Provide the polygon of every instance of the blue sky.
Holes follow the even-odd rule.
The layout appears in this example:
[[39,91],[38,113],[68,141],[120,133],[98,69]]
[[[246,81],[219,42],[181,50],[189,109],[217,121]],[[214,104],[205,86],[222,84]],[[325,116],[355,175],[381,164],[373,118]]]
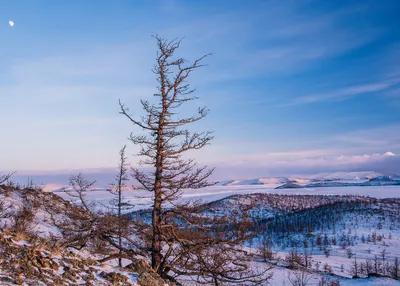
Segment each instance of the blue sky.
[[[151,35],[156,33],[167,38],[186,37],[178,54],[190,60],[212,51],[213,56],[206,59],[207,66],[193,74],[191,82],[200,98],[198,105],[206,104],[211,110],[209,117],[192,128],[197,130],[208,129],[216,131],[213,144],[193,155],[202,163],[212,164],[224,170],[219,176],[251,176],[336,170],[381,169],[390,172],[399,172],[400,136],[400,40],[399,1],[164,1],[27,1],[10,0],[1,2],[0,17],[0,119],[1,123],[0,170],[17,170],[24,172],[97,168],[111,168],[117,164],[118,152],[131,131],[138,132],[118,112],[118,98],[126,103],[134,113],[140,115],[139,98],[151,98],[155,85],[155,78],[151,71],[157,49]],[[133,155],[137,150],[129,144],[128,152]],[[14,28],[8,25],[9,20],[16,22]],[[135,165],[135,156],[129,158]]]

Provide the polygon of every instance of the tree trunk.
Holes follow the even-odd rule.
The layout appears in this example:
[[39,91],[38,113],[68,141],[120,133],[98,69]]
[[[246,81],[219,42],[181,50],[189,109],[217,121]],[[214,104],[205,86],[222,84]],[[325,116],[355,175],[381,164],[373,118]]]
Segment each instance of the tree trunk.
[[[162,206],[162,182],[163,160],[162,154],[163,148],[163,134],[164,116],[165,112],[163,112],[160,117],[157,142],[157,146],[156,169],[155,173],[154,194],[154,206],[152,214],[153,237],[152,244],[152,268],[162,277],[162,270],[160,266],[162,262],[161,245],[162,238],[161,227],[162,220],[161,216]],[[165,104],[163,99],[163,110],[165,110]]]
[[162,258],[161,253],[161,232],[160,228],[161,220],[161,182],[157,181],[155,185],[155,199],[154,206],[152,214],[153,228],[152,251],[152,268],[160,275],[160,267]]
[[122,186],[122,180],[121,175],[119,180],[118,195],[118,225],[119,223],[118,230],[119,234],[118,236],[119,252],[120,258],[119,256],[118,263],[119,267],[122,267],[122,239],[121,235],[122,231],[121,225],[121,221],[122,195],[122,189],[121,184]]

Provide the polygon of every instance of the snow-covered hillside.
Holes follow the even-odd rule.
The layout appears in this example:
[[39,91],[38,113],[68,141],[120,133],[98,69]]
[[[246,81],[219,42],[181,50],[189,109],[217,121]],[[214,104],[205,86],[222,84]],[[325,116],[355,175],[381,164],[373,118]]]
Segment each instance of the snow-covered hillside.
[[300,182],[300,181],[305,183],[309,181],[308,179],[299,178],[283,177],[273,177],[269,178],[256,178],[252,179],[236,180],[230,180],[218,182],[216,185],[223,186],[231,186],[250,185],[273,185],[285,183],[290,182]]
[[[243,245],[243,249],[254,254],[252,265],[256,269],[264,264],[260,251],[265,246],[264,241],[268,238],[268,247],[273,255],[267,260],[274,265],[271,285],[290,285],[289,277],[293,278],[304,270],[308,271],[310,285],[321,285],[323,279],[340,282],[340,285],[395,285],[399,282],[388,277],[394,275],[392,270],[395,259],[400,256],[400,200],[400,186],[387,186],[383,185],[369,186],[334,187],[309,187],[297,189],[275,189],[276,184],[293,182],[293,176],[284,178],[260,179],[245,181],[232,181],[223,185],[216,185],[200,189],[184,191],[179,201],[200,200],[204,202],[201,209],[201,215],[227,218],[229,229],[229,221],[234,221],[245,213],[251,225],[247,233],[252,237]],[[59,230],[51,224],[48,212],[43,207],[43,202],[60,209],[59,216],[63,215],[63,208],[68,206],[67,201],[75,202],[73,198],[61,191],[50,193],[27,190],[11,190],[7,192],[1,191],[2,207],[14,215],[1,217],[0,224],[10,229],[15,225],[15,215],[26,207],[34,210],[29,230],[45,239],[51,235],[60,235]],[[96,285],[109,285],[106,279],[111,279],[109,273],[134,285],[139,283],[140,274],[118,269],[112,264],[95,264],[97,280],[93,280]],[[151,193],[134,190],[124,190],[124,198],[127,203],[134,205],[130,212],[151,208]],[[114,197],[105,189],[95,189],[85,192],[86,200],[99,210],[106,207]],[[370,270],[365,270],[366,265],[373,263],[379,263],[379,274],[387,277],[367,277]],[[356,256],[360,268],[359,279],[351,279],[354,274],[354,260]],[[295,252],[298,257],[297,266],[293,267],[292,262],[288,257]],[[387,178],[375,173],[374,182],[386,182]],[[81,255],[83,259],[94,258],[84,251],[78,251],[75,255]],[[196,285],[183,277],[180,281],[183,285]],[[86,277],[85,268],[76,271],[80,277]],[[55,262],[59,264],[63,258],[56,258]],[[20,244],[20,240],[12,239],[13,243]],[[21,243],[31,245],[30,239]],[[306,268],[302,263],[308,258]],[[15,279],[9,272],[7,277]],[[48,254],[43,252],[42,256],[46,258]],[[362,180],[352,180],[357,183]]]
[[364,171],[362,172],[345,172],[325,173],[321,173],[310,175],[301,175],[285,177],[277,177],[255,178],[239,180],[235,179],[230,180],[226,180],[217,182],[216,186],[230,186],[253,185],[279,185],[288,183],[307,184],[312,182],[327,181],[362,181],[371,179],[376,177],[383,176],[383,174],[377,172],[371,171]]
[[309,176],[307,178],[315,179],[320,180],[367,180],[380,176],[384,175],[382,174],[377,172],[371,171],[365,171],[361,172],[345,172],[325,173],[321,173]]
[[[256,222],[254,230],[255,236],[246,244],[247,250],[263,257],[264,250],[268,252],[268,261],[276,265],[273,271],[272,285],[291,285],[288,278],[304,271],[310,280],[308,284],[297,285],[320,285],[322,279],[331,279],[331,281],[339,281],[340,285],[356,285],[360,283],[367,285],[396,285],[400,283],[387,277],[397,275],[394,268],[400,255],[400,200],[396,199],[377,200],[373,198],[350,196],[283,195],[259,194],[251,195],[237,195],[207,204],[207,213],[212,212],[220,216],[224,215],[233,218],[235,214],[234,210],[239,206],[253,206],[248,211],[248,215]],[[381,278],[367,278],[371,276],[384,276]],[[254,261],[255,266],[264,262]],[[352,279],[355,275],[359,279]]]
[[62,242],[62,231],[52,223],[50,208],[56,211],[56,218],[62,220],[66,210],[70,208],[79,210],[69,202],[54,194],[35,189],[25,188],[17,188],[0,185],[0,285],[21,285],[25,286],[32,285],[44,286],[49,285],[65,286],[74,285],[129,286],[176,285],[167,283],[151,270],[150,266],[141,259],[131,263],[123,263],[128,267],[117,267],[115,261],[102,262],[98,261],[96,256],[92,255],[84,249],[66,246]]

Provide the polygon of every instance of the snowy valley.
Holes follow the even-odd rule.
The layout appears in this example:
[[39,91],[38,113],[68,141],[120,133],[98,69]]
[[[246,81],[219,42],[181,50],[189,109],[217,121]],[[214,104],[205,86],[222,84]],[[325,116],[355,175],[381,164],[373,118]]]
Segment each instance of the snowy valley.
[[[263,285],[399,285],[400,230],[400,185],[387,185],[365,186],[359,185],[372,180],[387,181],[382,174],[372,172],[327,174],[304,177],[275,178],[225,181],[198,190],[184,190],[179,203],[198,202],[194,212],[198,216],[221,219],[220,226],[228,231],[242,224],[235,224],[245,218],[247,223],[242,230],[246,237],[241,246],[242,250],[251,254],[251,269],[268,268],[268,278]],[[21,251],[21,247],[32,248],[34,260],[21,260],[15,263],[31,270],[31,274],[16,270],[2,276],[9,286],[24,280],[48,285],[49,281],[65,281],[63,285],[93,283],[97,285],[152,285],[153,278],[143,277],[148,271],[124,260],[124,266],[130,265],[128,269],[118,267],[114,259],[104,263],[99,262],[105,255],[95,254],[84,247],[80,250],[55,243],[63,240],[62,232],[52,221],[51,208],[56,208],[60,222],[64,213],[68,213],[67,209],[75,205],[80,208],[80,199],[71,195],[63,189],[47,192],[4,185],[1,190],[2,202],[1,209],[2,243],[15,252]],[[133,220],[151,220],[151,198],[146,192],[126,189],[123,193],[125,202],[130,206],[124,212]],[[102,211],[112,205],[113,195],[105,189],[93,189],[84,191],[85,200],[94,209]],[[308,185],[316,182],[329,184],[344,181],[352,186],[309,187]],[[176,285],[200,285],[189,277],[177,277]],[[301,188],[276,188],[294,181],[305,186]],[[83,260],[81,264],[72,263],[74,259]],[[43,260],[41,265],[30,261]],[[52,251],[66,254],[52,255]],[[398,177],[391,176],[395,181]]]

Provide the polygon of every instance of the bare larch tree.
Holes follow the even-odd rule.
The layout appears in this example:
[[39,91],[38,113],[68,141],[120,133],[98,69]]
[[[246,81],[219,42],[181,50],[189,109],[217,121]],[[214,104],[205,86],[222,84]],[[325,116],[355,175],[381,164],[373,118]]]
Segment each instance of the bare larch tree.
[[269,277],[260,278],[266,271],[255,273],[246,266],[250,256],[239,247],[247,235],[241,234],[243,221],[238,222],[234,227],[232,222],[228,232],[221,219],[215,218],[211,219],[201,214],[201,205],[193,203],[182,204],[177,201],[185,188],[195,189],[210,185],[206,182],[213,170],[206,167],[198,167],[194,159],[187,159],[186,152],[200,149],[209,144],[213,137],[211,132],[191,133],[186,126],[207,117],[208,109],[204,107],[198,108],[194,115],[184,118],[179,117],[182,107],[188,108],[188,103],[198,98],[193,95],[194,90],[187,84],[187,79],[192,72],[202,66],[202,60],[209,55],[205,55],[190,63],[182,58],[176,58],[175,53],[182,42],[178,40],[168,41],[155,35],[158,51],[153,71],[157,77],[158,85],[154,101],[140,100],[144,115],[136,119],[120,100],[120,113],[127,117],[132,124],[142,130],[141,135],[131,134],[130,139],[134,144],[141,146],[138,154],[141,158],[139,168],[133,170],[133,176],[140,188],[152,193],[151,223],[148,227],[142,226],[143,232],[147,237],[152,268],[163,278],[173,279],[181,275],[195,277],[197,282],[212,281],[216,286],[230,281],[238,283],[257,283]]
[[153,70],[157,77],[158,84],[156,96],[159,100],[155,105],[145,100],[141,100],[141,104],[145,112],[144,116],[139,120],[134,119],[130,114],[128,109],[120,102],[121,113],[127,117],[132,123],[147,131],[147,135],[135,135],[131,134],[130,139],[133,143],[141,145],[141,150],[138,155],[144,157],[140,164],[154,166],[154,173],[144,173],[138,169],[134,170],[134,177],[142,188],[154,194],[154,206],[152,212],[152,268],[162,275],[161,265],[164,257],[161,252],[163,237],[163,230],[165,222],[163,215],[163,211],[166,203],[174,201],[184,188],[199,188],[207,185],[207,179],[212,171],[205,168],[197,168],[193,159],[186,160],[182,158],[183,153],[190,150],[202,148],[212,140],[211,132],[197,133],[191,133],[186,129],[180,127],[200,120],[206,116],[209,111],[205,108],[199,108],[196,115],[186,118],[176,118],[176,110],[184,103],[197,99],[192,95],[193,91],[185,81],[191,72],[201,66],[200,62],[208,55],[202,57],[187,65],[187,61],[183,58],[173,59],[174,53],[179,48],[180,42],[175,40],[168,42],[160,37],[156,36],[158,48],[157,62]]

